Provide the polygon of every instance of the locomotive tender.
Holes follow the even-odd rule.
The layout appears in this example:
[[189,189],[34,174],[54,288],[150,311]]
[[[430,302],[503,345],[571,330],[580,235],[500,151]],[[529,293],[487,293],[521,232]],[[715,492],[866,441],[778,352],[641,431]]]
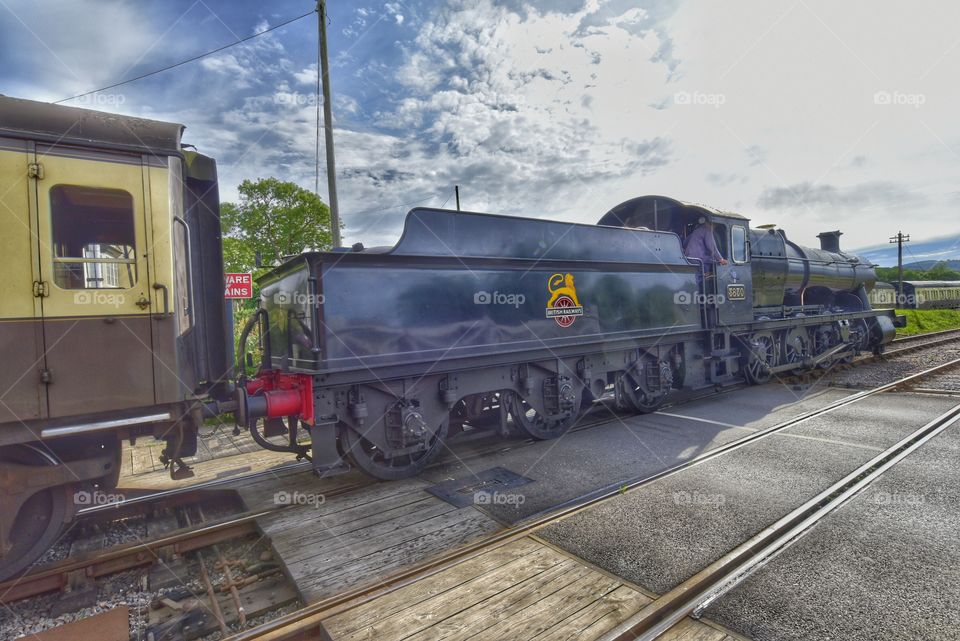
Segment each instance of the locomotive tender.
[[[892,310],[871,310],[867,297],[875,279],[872,266],[838,249],[839,232],[821,233],[821,249],[807,249],[789,241],[781,230],[751,228],[744,217],[655,195],[617,205],[595,225],[421,208],[410,211],[396,247],[308,252],[290,259],[261,278],[261,306],[240,335],[243,346],[257,325],[264,350],[258,371],[249,379],[233,372],[233,328],[225,303],[215,161],[181,146],[182,125],[0,97],[0,248],[11,266],[0,286],[0,346],[5,360],[0,382],[0,580],[22,570],[48,548],[77,510],[77,491],[111,489],[117,484],[122,440],[145,436],[163,439],[173,477],[189,473],[178,459],[193,453],[203,417],[230,413],[264,447],[310,458],[319,473],[332,474],[354,465],[379,478],[414,475],[436,455],[451,432],[467,426],[553,438],[571,427],[591,400],[611,392],[620,407],[651,412],[671,396],[742,381],[764,383],[781,372],[827,366],[863,350],[880,350],[895,334]],[[713,221],[717,244],[730,263],[710,269],[683,255],[682,241],[702,218]]]

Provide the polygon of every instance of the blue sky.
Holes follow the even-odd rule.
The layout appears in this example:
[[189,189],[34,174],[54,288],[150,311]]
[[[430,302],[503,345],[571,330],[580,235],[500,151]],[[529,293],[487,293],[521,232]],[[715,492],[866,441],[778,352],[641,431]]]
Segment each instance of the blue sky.
[[[956,233],[960,199],[960,100],[956,80],[960,66],[959,7],[930,0],[917,3],[735,0],[725,3],[672,0],[459,1],[350,3],[330,0],[330,43],[340,195],[347,241],[373,245],[394,243],[409,205],[452,206],[452,185],[460,183],[465,209],[593,223],[615,204],[638,194],[657,193],[737,211],[759,224],[778,223],[799,243],[816,245],[816,232],[841,227],[846,248],[876,245],[901,228],[921,239]],[[224,199],[234,198],[239,180],[270,175],[314,187],[316,19],[312,16],[250,42],[158,76],[68,103],[185,123],[185,141],[218,158]],[[187,58],[311,10],[312,2],[56,0],[0,0],[0,94],[53,101]]]

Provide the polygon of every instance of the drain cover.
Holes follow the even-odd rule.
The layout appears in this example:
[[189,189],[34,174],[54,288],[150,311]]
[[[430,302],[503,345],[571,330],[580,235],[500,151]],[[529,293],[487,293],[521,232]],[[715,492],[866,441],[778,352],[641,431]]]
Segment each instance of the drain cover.
[[457,507],[465,507],[476,504],[480,505],[492,503],[495,494],[533,482],[533,480],[515,473],[503,467],[496,467],[473,474],[468,478],[460,479],[453,479],[428,487],[426,491]]

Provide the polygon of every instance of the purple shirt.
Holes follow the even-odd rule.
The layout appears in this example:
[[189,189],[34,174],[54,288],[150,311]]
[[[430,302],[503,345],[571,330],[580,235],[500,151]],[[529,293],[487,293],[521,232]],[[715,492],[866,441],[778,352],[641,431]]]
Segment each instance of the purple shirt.
[[723,258],[717,247],[714,235],[707,225],[701,224],[688,236],[684,248],[685,255],[691,258],[699,258],[706,266],[717,262]]

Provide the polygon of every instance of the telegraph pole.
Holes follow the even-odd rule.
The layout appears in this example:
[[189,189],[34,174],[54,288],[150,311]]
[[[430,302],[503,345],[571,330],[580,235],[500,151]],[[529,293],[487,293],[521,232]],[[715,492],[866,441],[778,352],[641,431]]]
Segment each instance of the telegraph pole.
[[336,172],[332,120],[332,111],[330,95],[330,83],[326,29],[327,16],[326,9],[326,0],[317,0],[319,49],[320,65],[318,71],[322,78],[324,129],[326,148],[328,191],[332,239],[332,244],[334,248],[340,247],[341,243],[340,221],[338,201],[336,186]]
[[898,247],[898,276],[897,299],[897,303],[899,304],[903,296],[903,243],[911,241],[909,235],[905,235],[900,231],[898,231],[897,235],[890,238],[889,243],[896,243]]

